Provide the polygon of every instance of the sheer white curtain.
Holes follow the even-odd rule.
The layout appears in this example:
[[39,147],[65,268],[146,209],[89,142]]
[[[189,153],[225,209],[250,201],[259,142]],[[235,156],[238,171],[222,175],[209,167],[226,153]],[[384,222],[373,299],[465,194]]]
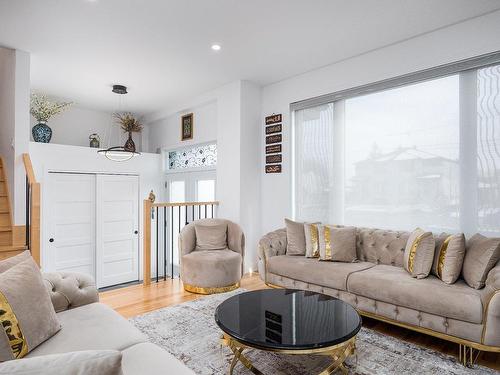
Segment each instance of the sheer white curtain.
[[319,220],[327,222],[329,218],[331,202],[330,196],[333,180],[333,103],[306,109],[295,112],[295,143],[294,147],[295,159],[294,167],[295,171],[295,216],[307,221],[315,221]]
[[500,66],[493,66],[334,102],[326,105],[295,111],[294,116],[294,210],[296,219],[350,225],[411,230],[418,226],[435,231],[463,231],[469,234],[477,231],[489,234],[500,233]]

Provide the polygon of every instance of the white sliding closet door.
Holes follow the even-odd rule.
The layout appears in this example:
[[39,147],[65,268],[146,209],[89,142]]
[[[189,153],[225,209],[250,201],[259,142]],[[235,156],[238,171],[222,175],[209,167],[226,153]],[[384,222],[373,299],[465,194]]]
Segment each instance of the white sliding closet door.
[[96,254],[97,260],[97,283],[99,288],[137,280],[139,279],[139,263],[138,206],[139,189],[137,176],[117,175],[97,175],[97,193],[96,230],[97,250]]
[[95,209],[96,205],[95,194],[95,175],[87,174],[49,173],[48,184],[46,191],[47,197],[46,214],[44,215],[47,219],[46,234],[43,241],[47,241],[44,248],[47,249],[45,271],[56,271],[79,272],[95,275]]

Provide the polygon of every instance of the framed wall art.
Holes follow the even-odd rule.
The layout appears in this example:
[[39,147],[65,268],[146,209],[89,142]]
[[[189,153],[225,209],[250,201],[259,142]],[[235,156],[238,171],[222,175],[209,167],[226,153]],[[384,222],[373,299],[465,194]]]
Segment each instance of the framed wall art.
[[274,114],[270,116],[267,116],[265,119],[265,123],[266,125],[278,123],[282,122],[282,115],[280,114]]
[[279,143],[282,141],[282,135],[280,134],[276,134],[278,135],[271,135],[266,137],[266,144],[270,144]]
[[278,124],[274,125],[266,126],[266,134],[270,134],[279,133],[282,131],[282,124]]
[[265,153],[268,154],[281,153],[282,151],[282,145],[280,144],[273,144],[275,145],[270,145],[266,146],[266,148]]
[[183,141],[193,139],[193,113],[188,113],[190,114],[183,115],[181,118],[181,140]]
[[281,154],[277,154],[275,155],[267,155],[266,158],[266,164],[279,163],[283,162],[282,161],[282,156]]
[[281,173],[282,169],[281,164],[278,164],[274,165],[266,165],[265,168],[265,172],[268,173]]

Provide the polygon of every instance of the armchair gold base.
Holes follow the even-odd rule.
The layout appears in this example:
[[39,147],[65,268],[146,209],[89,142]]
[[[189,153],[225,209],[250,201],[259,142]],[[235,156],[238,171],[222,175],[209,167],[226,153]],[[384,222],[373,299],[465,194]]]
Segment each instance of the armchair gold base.
[[184,284],[184,290],[193,293],[207,295],[212,294],[223,293],[235,290],[239,288],[240,287],[240,283],[239,282],[228,286],[218,287],[200,287],[187,284]]

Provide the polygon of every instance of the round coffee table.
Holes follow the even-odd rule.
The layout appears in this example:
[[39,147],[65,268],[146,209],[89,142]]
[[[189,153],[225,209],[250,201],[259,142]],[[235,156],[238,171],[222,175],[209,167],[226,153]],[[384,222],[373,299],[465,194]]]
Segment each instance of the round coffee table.
[[348,373],[344,363],[347,357],[355,354],[355,338],[361,327],[361,318],[352,306],[336,298],[318,293],[305,291],[284,289],[269,289],[242,293],[228,298],[217,307],[215,314],[216,322],[223,332],[222,343],[230,348],[234,355],[229,371],[231,375],[238,360],[254,374],[263,375],[242,353],[248,348],[281,353],[302,355],[306,354],[330,356],[333,362],[319,374],[326,375],[339,369],[344,373]]

